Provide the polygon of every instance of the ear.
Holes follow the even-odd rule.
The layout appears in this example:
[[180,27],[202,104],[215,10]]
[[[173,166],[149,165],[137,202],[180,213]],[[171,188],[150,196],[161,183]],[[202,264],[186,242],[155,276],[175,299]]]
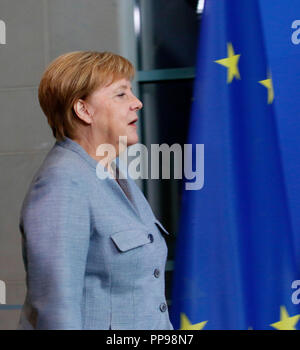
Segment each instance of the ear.
[[93,115],[91,110],[87,102],[81,99],[79,99],[74,103],[73,107],[74,111],[78,117],[78,118],[87,123],[90,124],[92,123],[92,117]]

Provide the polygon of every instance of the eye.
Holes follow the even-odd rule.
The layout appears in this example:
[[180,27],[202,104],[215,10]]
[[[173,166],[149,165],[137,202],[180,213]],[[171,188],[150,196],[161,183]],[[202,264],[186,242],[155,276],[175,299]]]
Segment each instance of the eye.
[[121,93],[116,96],[121,97],[122,97],[126,95],[125,93]]

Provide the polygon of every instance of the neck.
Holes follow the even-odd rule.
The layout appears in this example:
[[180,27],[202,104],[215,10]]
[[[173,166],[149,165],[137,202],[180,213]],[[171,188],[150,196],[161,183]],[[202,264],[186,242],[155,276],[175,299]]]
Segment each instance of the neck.
[[76,142],[90,155],[90,156],[98,162],[109,171],[113,176],[114,174],[112,167],[112,163],[114,159],[118,156],[115,152],[105,152],[104,151],[105,155],[97,155],[97,149],[100,145],[105,144],[105,142],[97,141],[93,138],[91,137],[81,136],[80,138],[76,138],[72,140]]

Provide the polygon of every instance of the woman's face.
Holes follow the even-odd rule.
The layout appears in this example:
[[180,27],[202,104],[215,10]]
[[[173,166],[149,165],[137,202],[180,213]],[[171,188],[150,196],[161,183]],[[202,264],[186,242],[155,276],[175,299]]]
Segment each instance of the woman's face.
[[[119,136],[127,136],[127,147],[138,142],[137,128],[135,124],[138,118],[137,111],[143,107],[142,102],[132,93],[130,80],[125,79],[121,79],[108,86],[101,87],[94,91],[86,100],[86,102],[93,118],[92,126],[93,132],[99,135],[102,143],[106,143],[111,144],[117,147],[119,140]],[[116,149],[117,153],[119,153],[117,148]]]

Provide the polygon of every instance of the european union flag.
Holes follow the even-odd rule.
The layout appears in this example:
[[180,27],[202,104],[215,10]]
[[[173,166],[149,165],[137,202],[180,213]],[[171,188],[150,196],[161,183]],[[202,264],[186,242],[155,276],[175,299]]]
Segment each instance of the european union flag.
[[188,144],[204,144],[205,158],[205,177],[204,186],[200,191],[184,190],[179,233],[177,239],[173,283],[173,292],[170,316],[175,329],[295,329],[300,326],[300,311],[293,294],[292,284],[298,277],[294,261],[292,235],[279,149],[275,118],[273,112],[274,94],[272,76],[266,61],[264,42],[258,1],[254,0],[208,0],[205,6],[201,26],[193,103]]

